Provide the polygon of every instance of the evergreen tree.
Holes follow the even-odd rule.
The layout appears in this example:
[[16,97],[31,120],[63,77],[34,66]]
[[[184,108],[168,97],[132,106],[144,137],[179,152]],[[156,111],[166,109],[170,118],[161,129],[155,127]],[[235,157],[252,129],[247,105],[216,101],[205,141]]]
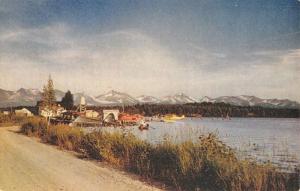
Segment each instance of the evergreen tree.
[[42,103],[42,107],[46,107],[48,104],[48,95],[47,97],[48,92],[47,88],[44,84],[43,88],[41,102],[42,100],[41,105]]
[[51,78],[51,76],[49,76],[48,83],[43,87],[42,98],[42,106],[51,109],[56,105],[56,100],[54,87],[53,82]]
[[68,110],[71,110],[72,109],[74,105],[74,101],[72,93],[68,90],[63,98],[62,97],[61,105]]

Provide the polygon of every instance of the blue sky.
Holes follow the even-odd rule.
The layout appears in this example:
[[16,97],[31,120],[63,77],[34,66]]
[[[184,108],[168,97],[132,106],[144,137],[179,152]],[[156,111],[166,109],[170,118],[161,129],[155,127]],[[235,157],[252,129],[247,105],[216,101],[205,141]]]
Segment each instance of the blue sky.
[[288,98],[300,101],[300,76],[300,2],[296,0],[283,1],[273,0],[262,1],[254,0],[243,0],[180,1],[170,0],[152,1],[148,0],[132,1],[121,0],[117,1],[65,0],[49,1],[45,0],[35,1],[0,0],[0,88],[15,90],[20,87],[31,88],[41,88],[50,73],[53,77],[57,88],[96,95],[111,89],[125,91],[134,95],[147,94],[159,96],[183,92],[198,98],[207,95],[213,97],[224,95],[254,95],[266,98]]

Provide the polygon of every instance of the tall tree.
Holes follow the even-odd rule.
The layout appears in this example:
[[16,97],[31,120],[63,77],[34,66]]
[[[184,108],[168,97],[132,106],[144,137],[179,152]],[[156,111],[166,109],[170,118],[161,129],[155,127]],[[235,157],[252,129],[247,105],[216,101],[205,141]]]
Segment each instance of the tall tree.
[[68,110],[71,110],[72,109],[74,105],[74,101],[73,96],[71,92],[71,91],[68,90],[65,95],[62,99],[61,101],[61,105]]
[[53,80],[52,80],[50,75],[47,83],[48,84],[43,87],[42,98],[42,103],[43,107],[48,107],[46,108],[52,109],[56,104],[56,100],[54,87]]

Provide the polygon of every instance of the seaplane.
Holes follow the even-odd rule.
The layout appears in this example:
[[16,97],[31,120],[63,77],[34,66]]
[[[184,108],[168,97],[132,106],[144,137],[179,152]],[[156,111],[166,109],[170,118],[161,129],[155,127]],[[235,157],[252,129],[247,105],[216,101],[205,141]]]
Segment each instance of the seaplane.
[[167,114],[169,115],[165,115],[163,118],[163,121],[166,122],[175,122],[175,121],[184,119],[186,117],[184,115],[180,116],[178,116],[174,114]]

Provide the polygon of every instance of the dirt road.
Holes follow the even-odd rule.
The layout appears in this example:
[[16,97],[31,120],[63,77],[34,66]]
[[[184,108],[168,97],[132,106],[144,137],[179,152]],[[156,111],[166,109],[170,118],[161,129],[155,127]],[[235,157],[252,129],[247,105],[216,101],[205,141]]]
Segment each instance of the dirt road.
[[105,191],[114,190],[120,191],[123,190],[137,190],[142,191],[159,190],[140,181],[127,174],[111,168],[100,166],[92,162],[76,158],[72,153],[59,150],[55,147],[40,143],[36,140],[16,133],[17,127],[12,127],[6,128],[0,127],[0,191],[21,190],[19,191],[62,190],[77,190],[84,191],[101,190]]

